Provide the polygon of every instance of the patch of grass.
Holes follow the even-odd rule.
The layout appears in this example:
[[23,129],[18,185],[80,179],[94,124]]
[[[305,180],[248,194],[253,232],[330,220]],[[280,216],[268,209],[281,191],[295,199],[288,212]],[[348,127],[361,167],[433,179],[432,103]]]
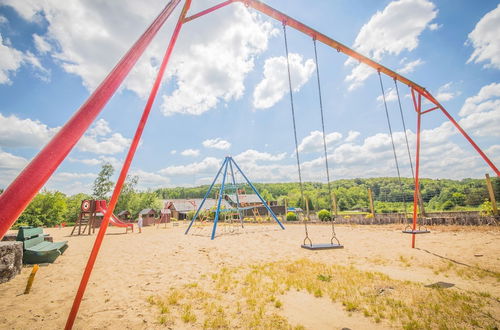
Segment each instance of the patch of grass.
[[410,259],[407,258],[402,255],[399,256],[399,261],[406,267],[410,267],[411,265]]
[[186,323],[192,323],[196,322],[196,315],[192,312],[192,308],[190,304],[188,304],[183,306],[183,311],[181,317],[182,321]]
[[332,276],[331,275],[327,275],[319,274],[317,277],[318,280],[326,282],[330,282],[332,280]]
[[[149,303],[158,306],[160,313],[159,323],[175,324],[175,321],[189,323],[194,326],[208,328],[247,328],[270,329],[293,329],[287,320],[278,314],[276,309],[283,308],[281,296],[292,290],[306,292],[317,297],[326,297],[335,302],[341,302],[346,313],[363,315],[374,322],[388,322],[391,326],[409,329],[486,328],[495,324],[496,320],[488,311],[498,309],[500,303],[487,292],[474,293],[455,289],[428,288],[419,283],[395,280],[382,273],[362,271],[352,266],[329,265],[308,260],[300,260],[293,262],[285,261],[268,263],[229,269],[225,268],[218,272],[199,281],[200,285],[189,284],[169,291],[166,296],[148,298]],[[399,260],[405,265],[411,260],[401,256]]]

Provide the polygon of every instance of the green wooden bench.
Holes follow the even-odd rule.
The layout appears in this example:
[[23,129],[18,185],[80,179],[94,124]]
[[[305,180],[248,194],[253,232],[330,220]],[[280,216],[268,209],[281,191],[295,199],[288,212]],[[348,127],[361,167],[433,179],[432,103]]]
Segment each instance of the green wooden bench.
[[66,250],[68,246],[67,241],[57,242],[53,242],[45,241],[44,236],[43,229],[39,227],[34,228],[32,227],[20,227],[17,236],[17,240],[23,242],[23,263],[28,264],[53,263],[57,258],[60,255]]

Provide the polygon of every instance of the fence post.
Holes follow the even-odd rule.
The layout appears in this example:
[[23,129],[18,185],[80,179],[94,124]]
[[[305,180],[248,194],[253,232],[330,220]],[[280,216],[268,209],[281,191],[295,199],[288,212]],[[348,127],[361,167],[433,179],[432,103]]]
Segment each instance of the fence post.
[[375,212],[374,207],[373,196],[371,188],[368,188],[368,194],[370,206],[371,213],[373,217],[374,219],[375,217]]
[[490,177],[488,173],[485,174],[487,187],[489,193],[490,199],[492,205],[493,211],[493,215],[496,216],[498,215],[498,211],[496,203],[496,201],[493,188],[491,182]]

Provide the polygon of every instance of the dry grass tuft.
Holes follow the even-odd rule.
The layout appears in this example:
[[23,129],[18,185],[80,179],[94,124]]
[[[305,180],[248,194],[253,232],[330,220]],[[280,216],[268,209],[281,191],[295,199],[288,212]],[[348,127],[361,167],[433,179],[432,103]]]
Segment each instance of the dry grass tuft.
[[[494,328],[498,322],[490,311],[500,310],[499,302],[486,292],[473,293],[455,289],[429,288],[415,282],[394,280],[381,273],[361,271],[353,267],[331,265],[305,260],[299,260],[294,262],[283,261],[230,269],[224,268],[218,273],[201,280],[206,282],[199,285],[188,284],[179,289],[173,289],[164,297],[149,298],[148,302],[157,306],[160,313],[159,323],[163,324],[188,323],[196,327],[201,327],[209,329],[242,327],[246,328],[293,329],[287,320],[279,314],[284,306],[279,298],[289,290],[305,291],[316,297],[327,297],[333,301],[341,303],[347,313],[358,313],[375,322],[383,322],[406,329],[463,328]],[[410,261],[400,258],[401,263]],[[181,319],[176,321],[174,315]],[[304,329],[301,325],[296,329]]]

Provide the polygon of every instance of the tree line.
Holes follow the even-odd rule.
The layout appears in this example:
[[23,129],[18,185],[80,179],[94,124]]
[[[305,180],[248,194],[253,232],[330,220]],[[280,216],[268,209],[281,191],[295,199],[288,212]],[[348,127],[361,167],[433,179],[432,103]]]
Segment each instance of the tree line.
[[[330,190],[336,195],[338,211],[367,211],[369,206],[368,187],[372,192],[376,213],[383,213],[411,211],[413,202],[414,181],[410,178],[402,178],[400,183],[399,178],[383,177],[384,178],[348,179],[337,180],[331,183]],[[63,222],[70,223],[75,222],[79,214],[81,201],[87,199],[109,199],[115,183],[111,180],[114,171],[112,164],[104,164],[93,184],[92,194],[79,193],[70,196],[58,191],[41,191],[31,202],[16,222],[16,225],[55,226]],[[488,204],[488,194],[484,179],[474,179],[453,180],[449,179],[420,179],[420,188],[426,211],[478,210]],[[122,188],[119,200],[115,208],[115,214],[127,209],[135,220],[142,209],[151,208],[158,210],[163,207],[162,199],[184,199],[203,198],[210,186],[162,188],[156,190],[138,191],[137,186],[140,179],[136,176],[128,176]],[[264,199],[268,201],[277,201],[279,205],[287,205],[306,209],[306,199],[310,210],[317,211],[324,209],[332,210],[328,184],[313,182],[304,182],[302,194],[299,183],[255,183],[254,185]],[[492,178],[496,199],[500,201],[500,179]],[[220,187],[216,185],[209,197],[215,199]],[[252,194],[252,189],[247,185],[243,185],[238,188]]]

